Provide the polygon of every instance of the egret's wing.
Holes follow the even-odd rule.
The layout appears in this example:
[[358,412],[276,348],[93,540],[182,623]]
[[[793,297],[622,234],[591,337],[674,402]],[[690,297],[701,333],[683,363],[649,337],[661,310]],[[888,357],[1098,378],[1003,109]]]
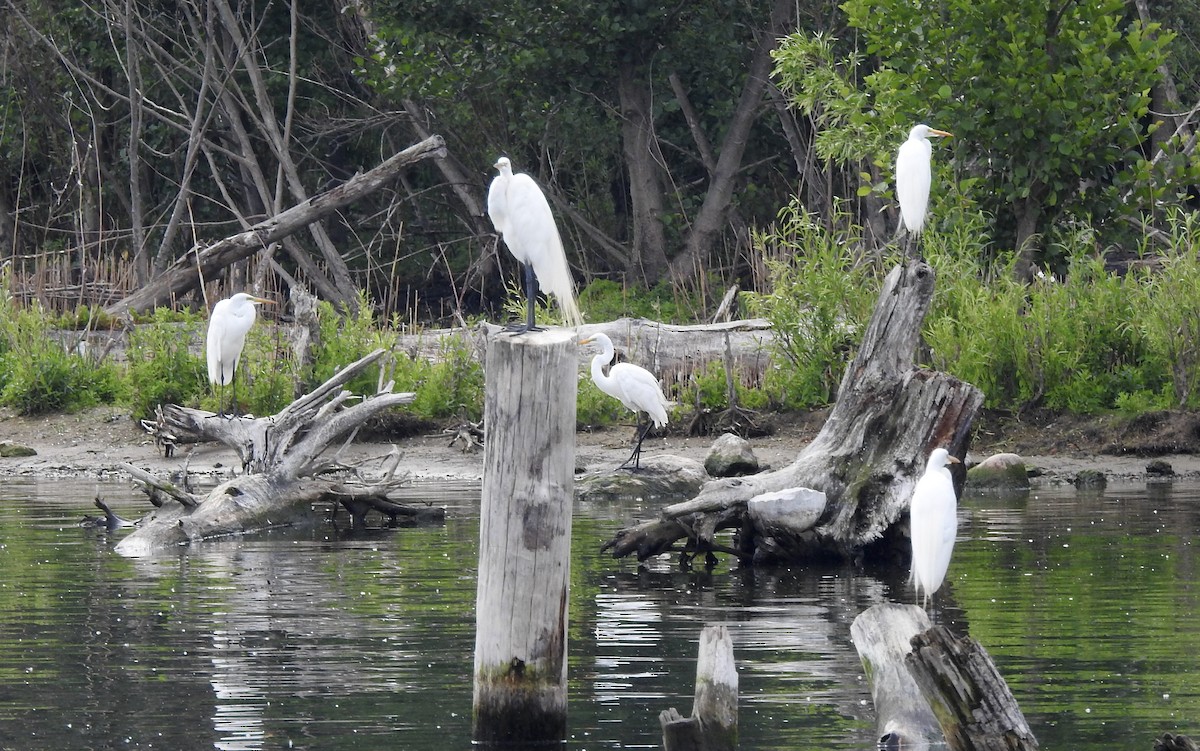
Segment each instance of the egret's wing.
[[916,139],[910,138],[901,145],[898,153],[896,165],[896,192],[900,207],[904,225],[911,233],[918,234],[922,231],[927,210],[931,181],[931,146],[928,140],[923,138]]
[[499,175],[492,180],[489,189],[487,203],[488,215],[497,231],[503,236],[507,233],[508,215],[507,200],[506,195],[507,179],[504,175]]
[[541,289],[555,296],[568,326],[582,325],[582,317],[575,299],[574,285],[559,232],[549,205],[540,188],[530,176],[519,172],[511,177],[507,190],[507,221],[509,229],[503,231],[510,249],[519,260],[532,266]]
[[211,314],[206,337],[206,348],[208,376],[211,383],[219,385],[228,384],[229,380],[224,372],[221,348],[222,342],[227,336],[227,323],[229,315],[229,300],[221,300],[215,305]]
[[618,363],[610,368],[610,375],[619,386],[622,392],[621,400],[632,410],[646,412],[657,427],[664,427],[668,422],[667,410],[669,403],[664,394],[661,385],[652,373],[636,365],[629,363]]

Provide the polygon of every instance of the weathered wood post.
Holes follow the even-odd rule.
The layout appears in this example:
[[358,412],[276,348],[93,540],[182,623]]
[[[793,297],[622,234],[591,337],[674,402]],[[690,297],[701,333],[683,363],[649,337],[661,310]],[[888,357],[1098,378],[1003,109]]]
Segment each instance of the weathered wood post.
[[578,361],[576,338],[570,330],[556,329],[515,336],[500,334],[491,338],[486,352],[485,415],[486,432],[477,593],[473,712],[473,739],[479,744],[559,744],[566,738],[567,657],[566,650],[570,548],[574,476],[576,404]]
[[738,680],[731,637],[725,625],[705,626],[701,633],[697,665],[697,674],[692,715],[684,718],[674,707],[661,712],[659,717],[663,735],[663,748],[667,751],[733,751],[737,748],[738,730]]

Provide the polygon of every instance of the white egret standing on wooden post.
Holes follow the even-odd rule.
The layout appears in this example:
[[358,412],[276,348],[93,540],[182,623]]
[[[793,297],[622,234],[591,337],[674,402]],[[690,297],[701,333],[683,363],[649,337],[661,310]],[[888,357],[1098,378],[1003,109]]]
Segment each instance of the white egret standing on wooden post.
[[213,307],[206,338],[208,376],[211,383],[218,387],[218,414],[224,417],[223,394],[223,385],[231,384],[233,394],[230,414],[237,416],[236,374],[246,335],[256,319],[256,306],[260,304],[273,304],[272,301],[242,292],[220,301]]
[[912,128],[906,141],[900,146],[896,162],[895,177],[896,193],[900,206],[903,223],[911,242],[915,243],[916,237],[922,232],[926,216],[931,182],[931,162],[932,148],[928,136],[953,137],[951,133],[933,128],[924,124],[918,124]]
[[[619,400],[627,408],[634,412],[637,423],[637,433],[636,444],[632,454],[619,468],[627,467],[632,461],[634,470],[639,469],[642,443],[652,427],[665,427],[668,422],[667,410],[671,403],[666,399],[661,385],[652,373],[634,364],[621,362],[611,365],[608,375],[604,374],[604,367],[613,360],[615,353],[614,345],[608,336],[602,333],[595,333],[579,341],[580,346],[595,342],[600,345],[602,352],[592,358],[591,375],[594,382],[601,391]],[[643,427],[640,417],[642,412],[647,413],[647,421]]]
[[499,172],[490,185],[488,196],[488,215],[512,254],[524,267],[528,318],[524,324],[511,324],[505,329],[518,334],[538,330],[534,320],[536,291],[535,280],[542,290],[555,295],[567,326],[576,327],[582,324],[582,317],[576,302],[574,286],[561,238],[547,199],[533,178],[523,173],[513,174],[510,159],[501,156],[494,165]]
[[943,583],[950,561],[957,533],[957,499],[952,476],[947,464],[960,462],[944,448],[937,448],[930,455],[924,473],[915,486],[910,504],[910,531],[912,554],[910,581],[915,584],[917,596],[926,606]]

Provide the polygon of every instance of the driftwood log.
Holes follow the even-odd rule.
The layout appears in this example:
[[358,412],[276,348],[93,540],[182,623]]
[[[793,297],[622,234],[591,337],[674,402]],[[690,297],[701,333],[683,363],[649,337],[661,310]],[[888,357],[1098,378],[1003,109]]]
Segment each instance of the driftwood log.
[[[950,375],[917,367],[915,362],[922,322],[931,304],[934,288],[934,270],[915,259],[892,270],[885,279],[862,342],[841,383],[837,400],[822,430],[789,467],[755,476],[710,481],[694,499],[662,508],[659,518],[621,530],[602,546],[616,557],[635,555],[641,560],[676,549],[675,544],[684,539],[689,550],[714,549],[714,533],[727,527],[739,530],[735,546],[742,561],[761,563],[819,558],[850,559],[900,546],[910,495],[931,450],[942,445],[961,458],[966,452],[971,424],[983,402],[980,390]],[[757,496],[795,487],[810,488],[825,494],[825,505],[810,526],[771,530],[769,534],[756,528],[747,513],[748,503]]]
[[969,637],[956,638],[945,626],[935,626],[912,638],[912,651],[905,659],[909,671],[940,724],[951,751],[1036,751],[1038,744],[1009,688],[984,648]]
[[201,497],[179,483],[159,477],[127,463],[119,466],[140,483],[158,508],[138,522],[138,528],[116,545],[117,552],[128,555],[142,555],[174,545],[192,543],[210,538],[289,525],[310,516],[313,503],[342,503],[358,522],[371,507],[390,518],[438,516],[439,509],[411,508],[388,501],[387,495],[408,481],[397,469],[400,455],[397,449],[372,473],[342,463],[337,456],[325,457],[331,446],[383,410],[413,401],[412,393],[391,393],[391,383],[381,384],[376,393],[346,407],[356,396],[341,387],[385,355],[378,349],[345,368],[274,416],[258,418],[223,418],[209,412],[170,405],[160,411],[160,431],[176,440],[217,440],[236,451],[244,473],[222,483]]
[[445,144],[441,136],[433,135],[391,157],[369,171],[356,175],[343,183],[246,229],[209,245],[196,244],[151,282],[125,298],[107,306],[106,313],[120,315],[164,305],[212,277],[222,268],[256,253],[271,243],[286,237],[331,213],[373,192],[396,179],[404,168],[423,159],[445,155]]
[[856,617],[851,626],[851,636],[868,679],[875,708],[878,745],[880,749],[913,749],[926,748],[943,741],[943,733],[928,702],[923,696],[905,664],[905,659],[912,652],[911,639],[931,627],[930,621],[924,610],[916,606],[888,603],[871,607]]

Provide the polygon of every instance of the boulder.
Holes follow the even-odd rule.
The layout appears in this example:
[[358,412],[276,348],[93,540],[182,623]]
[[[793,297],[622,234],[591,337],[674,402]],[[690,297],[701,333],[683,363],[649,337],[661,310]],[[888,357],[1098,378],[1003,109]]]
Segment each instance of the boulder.
[[1030,489],[1030,484],[1024,460],[1016,454],[1010,453],[994,454],[968,470],[966,480],[966,488],[975,491],[1017,491]]
[[1174,468],[1168,461],[1161,459],[1153,459],[1146,464],[1145,471],[1150,478],[1171,478],[1176,474]]
[[37,454],[36,450],[31,447],[6,441],[0,442],[0,457],[7,458],[12,458],[36,456]]
[[711,477],[733,477],[754,474],[761,470],[761,466],[748,441],[731,433],[725,433],[715,440],[704,462],[704,468]]
[[827,502],[826,494],[816,490],[798,487],[760,494],[748,500],[747,505],[748,514],[758,530],[767,536],[798,535],[809,530],[817,521],[825,509]]
[[1077,489],[1102,489],[1106,487],[1107,479],[1103,471],[1092,469],[1086,469],[1078,472],[1073,481],[1074,484]]
[[696,460],[668,454],[661,454],[650,457],[643,456],[640,469],[603,469],[584,473],[575,477],[575,493],[579,500],[599,500],[623,497],[656,498],[674,500],[693,497],[709,478],[701,464]]

